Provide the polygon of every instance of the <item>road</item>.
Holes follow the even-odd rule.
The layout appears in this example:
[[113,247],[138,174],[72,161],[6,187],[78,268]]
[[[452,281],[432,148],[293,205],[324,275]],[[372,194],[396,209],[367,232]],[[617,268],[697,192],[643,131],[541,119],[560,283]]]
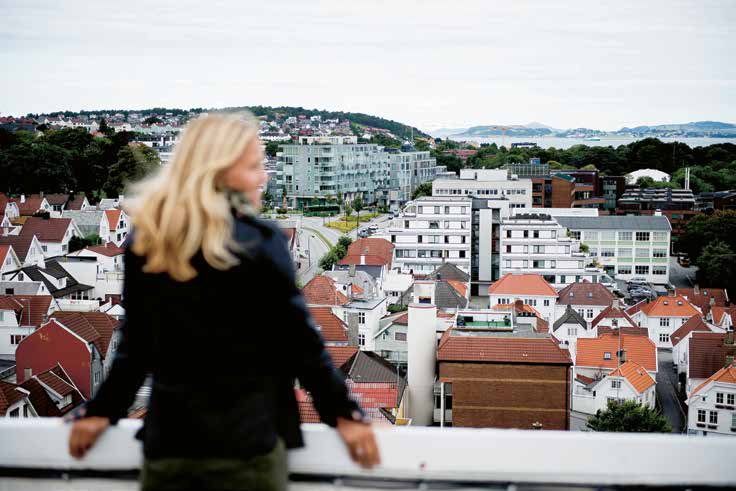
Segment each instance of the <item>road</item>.
[[656,391],[662,412],[671,424],[673,433],[681,433],[686,419],[681,405],[677,396],[677,374],[673,369],[673,360],[671,351],[663,350],[658,350],[658,371],[656,377]]
[[698,269],[696,266],[691,266],[687,268],[684,268],[678,264],[676,257],[670,257],[670,283],[677,288],[692,288],[696,273]]

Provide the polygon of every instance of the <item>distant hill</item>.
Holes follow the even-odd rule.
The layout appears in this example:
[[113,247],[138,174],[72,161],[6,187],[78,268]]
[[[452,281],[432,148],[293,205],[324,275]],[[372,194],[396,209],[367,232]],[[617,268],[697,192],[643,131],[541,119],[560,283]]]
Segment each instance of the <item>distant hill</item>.
[[702,121],[678,124],[666,124],[650,126],[639,126],[632,128],[624,127],[615,133],[622,134],[632,134],[653,136],[667,134],[674,134],[683,136],[702,137],[706,136],[715,137],[731,137],[736,136],[736,125],[728,123],[712,121]]

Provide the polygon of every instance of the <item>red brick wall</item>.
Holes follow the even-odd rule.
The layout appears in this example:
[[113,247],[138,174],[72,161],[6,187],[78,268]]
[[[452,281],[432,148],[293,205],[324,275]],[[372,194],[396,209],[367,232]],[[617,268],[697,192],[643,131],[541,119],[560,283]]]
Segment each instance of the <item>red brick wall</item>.
[[552,207],[557,208],[570,208],[574,199],[574,183],[569,181],[568,180],[553,176],[551,180],[552,186],[551,199]]
[[60,363],[69,375],[84,397],[89,398],[91,389],[91,355],[86,343],[64,328],[52,321],[25,338],[18,346],[16,353],[16,377],[19,384],[25,381],[25,368],[31,368],[33,376],[47,370]]
[[452,407],[453,426],[462,427],[491,427],[531,429],[534,422],[542,423],[544,429],[566,430],[569,426],[569,403],[570,397],[569,368],[564,366],[508,364],[440,362],[440,377],[442,381],[451,382],[453,392]]

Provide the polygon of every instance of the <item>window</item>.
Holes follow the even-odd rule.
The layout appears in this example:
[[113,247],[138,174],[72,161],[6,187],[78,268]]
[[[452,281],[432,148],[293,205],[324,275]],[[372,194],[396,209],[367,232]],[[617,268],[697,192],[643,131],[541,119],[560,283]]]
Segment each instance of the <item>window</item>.
[[670,318],[665,317],[661,317],[659,323],[660,327],[669,327],[670,325]]
[[598,251],[597,247],[590,247],[589,250],[589,255],[592,257],[597,257],[598,255]]
[[631,241],[632,239],[632,232],[628,231],[630,232],[618,232],[618,240],[621,241]]
[[418,243],[422,243],[423,241],[423,236],[419,235],[418,237],[417,235],[417,239]]
[[533,238],[539,238],[539,230],[534,230],[533,233]]
[[507,305],[505,304],[510,304],[510,302],[508,298],[499,298],[497,303]]
[[724,394],[719,392],[720,393],[716,393],[716,403],[719,404],[723,404],[724,396]]
[[648,249],[641,249],[637,248],[635,254],[637,258],[647,258],[651,255]]
[[652,274],[657,275],[666,275],[667,273],[667,267],[665,266],[653,266],[652,269]]
[[718,423],[718,411],[709,411],[709,424],[713,425],[717,425]]
[[615,255],[615,250],[611,248],[603,248],[601,251],[601,257],[614,257]]
[[632,249],[630,248],[620,248],[619,247],[618,252],[619,257],[632,257]]
[[604,360],[611,360],[611,352],[604,352],[604,357],[603,355]]
[[706,419],[706,411],[703,409],[698,409],[697,418],[697,422],[700,423],[705,423]]
[[462,250],[460,251],[459,252],[459,257],[461,258],[465,258],[466,256],[466,251]]
[[407,339],[407,333],[401,332],[396,332],[394,338],[397,341],[406,341]]
[[581,234],[581,232],[579,231],[571,231],[571,237],[576,240],[580,240]]
[[659,342],[661,343],[665,343],[669,342],[670,336],[669,334],[665,333],[660,333],[659,336]]
[[638,275],[645,275],[649,274],[649,266],[640,265],[636,265],[635,268],[635,273]]
[[544,306],[548,306],[550,305],[550,301],[549,299],[545,299],[544,302]]
[[10,336],[11,340],[11,345],[17,345],[27,336],[21,335],[12,335]]
[[586,318],[591,319],[593,318],[593,313],[594,313],[593,309],[587,309],[586,312]]
[[19,418],[20,416],[20,412],[19,408],[16,408],[9,413],[9,417],[14,418]]
[[43,252],[47,252],[47,245],[43,245],[41,246],[43,251]]
[[605,231],[601,232],[601,240],[608,241],[615,241],[616,237],[616,232],[614,231]]
[[358,320],[359,324],[365,324],[365,313],[363,312],[359,312],[358,315]]
[[662,258],[667,257],[667,250],[665,249],[653,249],[653,254],[652,252],[653,257]]
[[618,270],[618,274],[627,275],[633,274],[632,273],[632,271],[631,266],[619,266],[617,272]]
[[668,239],[668,233],[666,232],[654,232],[653,235],[653,240],[656,241],[667,241]]
[[429,229],[439,229],[439,221],[430,221],[429,224]]
[[736,399],[736,394],[730,393],[726,396],[727,404],[732,406],[735,405]]
[[511,230],[506,230],[506,238],[511,238]]
[[567,330],[567,334],[570,336],[577,336],[577,328],[568,328]]
[[621,382],[620,380],[612,379],[611,382],[611,387],[614,389],[620,389],[621,387]]
[[523,232],[523,236],[524,238],[528,238],[529,236],[529,232],[528,230],[524,230]]
[[361,333],[359,333],[358,336],[358,342],[359,346],[365,346],[365,334]]
[[650,239],[650,233],[648,232],[636,232],[636,241],[649,241]]

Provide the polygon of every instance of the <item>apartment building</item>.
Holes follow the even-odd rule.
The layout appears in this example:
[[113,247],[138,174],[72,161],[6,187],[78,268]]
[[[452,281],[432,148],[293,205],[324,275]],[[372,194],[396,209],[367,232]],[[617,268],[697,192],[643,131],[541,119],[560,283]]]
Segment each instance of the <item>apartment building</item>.
[[373,144],[321,144],[315,141],[305,140],[305,144],[291,145],[282,145],[282,151],[277,153],[278,172],[287,202],[292,206],[300,209],[313,200],[337,195],[341,193],[344,199],[351,200],[359,196],[369,203],[376,201],[378,192],[389,187],[390,175],[390,166],[388,154],[383,147]]
[[548,164],[542,164],[536,159],[531,159],[530,163],[513,163],[506,166],[507,174],[522,180],[530,180],[532,184],[532,199],[534,207],[575,208],[601,208],[606,200],[600,196],[601,192],[599,179],[597,170],[566,169],[558,170],[551,170]]
[[696,209],[696,201],[692,191],[688,189],[654,188],[643,189],[631,188],[626,190],[618,201],[617,214],[626,215],[653,215],[660,214],[665,216],[671,221],[672,233],[676,236],[682,233],[688,220],[699,213]]
[[412,147],[406,146],[400,151],[387,150],[390,168],[389,188],[384,190],[384,194],[376,200],[382,205],[388,206],[390,210],[396,211],[411,199],[413,193],[420,184],[434,179],[446,171],[446,166],[438,166],[435,158],[431,157],[429,151],[417,151]]
[[588,217],[556,216],[557,222],[571,232],[572,237],[587,245],[591,259],[596,259],[609,276],[617,275],[618,279],[628,280],[635,276],[645,278],[648,282],[656,284],[665,284],[669,282],[669,257],[671,234],[670,223],[666,216],[657,215],[653,216],[608,216]]
[[468,197],[453,196],[449,197],[432,196],[420,198],[409,203],[405,208],[401,217],[394,220],[389,229],[391,242],[394,246],[394,256],[393,265],[400,267],[402,271],[424,274],[430,273],[444,262],[453,264],[466,273],[470,274],[471,211],[472,199]]
[[525,214],[517,214],[502,221],[500,239],[500,274],[513,273],[535,273],[543,276],[545,280],[559,290],[569,284],[586,280],[596,284],[604,273],[601,269],[589,265],[590,259],[587,254],[580,250],[580,241],[567,235],[567,229],[550,216],[545,214],[529,213]]

